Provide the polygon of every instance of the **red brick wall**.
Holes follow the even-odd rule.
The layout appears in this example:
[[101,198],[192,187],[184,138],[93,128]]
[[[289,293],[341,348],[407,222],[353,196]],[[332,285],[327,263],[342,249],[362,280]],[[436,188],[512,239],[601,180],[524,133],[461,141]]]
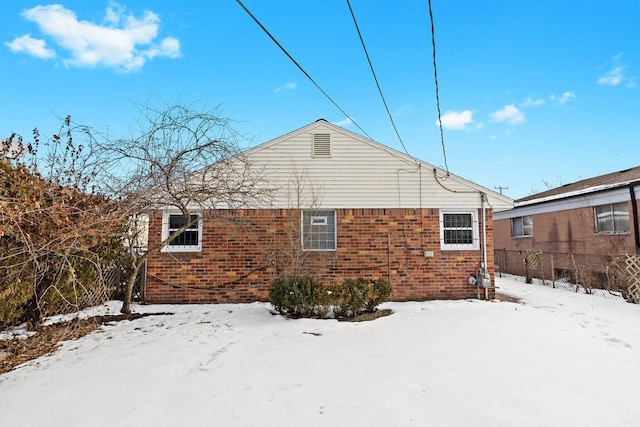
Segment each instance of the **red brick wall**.
[[594,207],[584,207],[561,211],[533,215],[533,237],[511,237],[511,219],[495,220],[495,236],[496,262],[504,272],[520,275],[524,275],[524,258],[529,250],[539,251],[539,265],[532,276],[552,280],[554,270],[567,270],[586,269],[596,272],[604,272],[612,260],[618,255],[624,253],[635,253],[634,228],[631,205],[629,201],[630,232],[621,234],[595,234]]
[[[196,253],[158,253],[148,258],[146,300],[153,303],[234,302],[247,302],[267,299],[269,283],[275,278],[296,273],[312,275],[323,283],[338,283],[346,278],[369,277],[390,281],[393,291],[391,298],[395,300],[417,300],[447,298],[476,298],[477,288],[468,284],[468,278],[482,263],[482,251],[441,251],[440,246],[439,213],[438,209],[336,209],[338,250],[323,252],[300,252],[300,210],[241,210],[232,212],[208,211],[203,214],[203,251]],[[150,219],[149,238],[150,248],[160,240],[162,213],[157,211]],[[493,230],[490,210],[487,214],[487,238],[492,243]],[[493,245],[488,246],[488,267],[493,278]],[[423,251],[433,251],[434,257],[425,258]]]

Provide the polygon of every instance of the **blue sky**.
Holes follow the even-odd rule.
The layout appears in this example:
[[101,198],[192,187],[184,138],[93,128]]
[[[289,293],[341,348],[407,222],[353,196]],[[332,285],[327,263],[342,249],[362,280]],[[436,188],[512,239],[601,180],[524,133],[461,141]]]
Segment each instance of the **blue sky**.
[[[640,165],[640,1],[550,0],[432,0],[436,37],[437,70],[447,164],[450,171],[492,189],[509,186],[503,193],[516,199],[546,188],[543,180],[555,185]],[[133,103],[157,99],[167,103],[195,104],[198,108],[219,108],[220,115],[236,120],[236,129],[252,138],[254,146],[322,118],[361,133],[293,64],[234,0],[186,1],[122,0],[118,2],[73,0],[58,3],[24,0],[4,3],[0,17],[0,80],[0,138],[15,132],[28,139],[35,126],[47,137],[57,132],[60,117],[71,115],[73,120],[118,137],[128,135],[139,116]],[[242,0],[251,11],[318,84],[372,139],[404,152],[378,93],[345,0]],[[446,166],[437,121],[428,0],[351,0],[351,4],[385,98],[408,153],[441,168]]]

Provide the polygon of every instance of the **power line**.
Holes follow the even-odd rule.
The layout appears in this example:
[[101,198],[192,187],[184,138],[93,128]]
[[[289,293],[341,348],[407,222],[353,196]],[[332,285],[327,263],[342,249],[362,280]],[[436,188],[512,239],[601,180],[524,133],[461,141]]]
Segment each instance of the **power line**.
[[433,14],[431,4],[431,0],[428,0],[428,5],[430,18],[431,28],[432,41],[433,63],[434,73],[435,89],[435,93],[438,116],[438,121],[440,132],[441,141],[444,160],[445,167],[447,174],[449,173],[447,161],[445,145],[444,138],[443,128],[441,120],[441,111],[439,97],[439,90],[437,74],[436,57],[436,49],[435,34]]
[[379,93],[392,125],[398,139],[407,155],[411,156],[408,151],[400,135],[388,106],[375,72],[366,47],[355,16],[354,12],[352,8],[349,0],[346,0],[349,9],[357,32],[366,57],[368,63],[370,68]]
[[339,111],[343,114],[361,131],[362,131],[367,138],[372,139],[364,129],[357,124],[354,119],[349,116],[315,81],[302,67],[263,25],[240,0],[235,0],[254,21],[271,39],[282,51],[298,68],[320,91]]

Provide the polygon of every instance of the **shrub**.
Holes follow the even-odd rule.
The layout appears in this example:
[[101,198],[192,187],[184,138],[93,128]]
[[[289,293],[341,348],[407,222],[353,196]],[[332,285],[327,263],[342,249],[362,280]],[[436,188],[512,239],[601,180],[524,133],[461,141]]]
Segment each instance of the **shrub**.
[[381,279],[369,281],[368,288],[368,295],[367,302],[365,306],[365,310],[371,312],[375,311],[377,306],[381,303],[387,301],[390,295],[392,290],[391,285],[387,282]]
[[72,312],[83,308],[83,300],[87,293],[106,296],[107,283],[99,279],[103,270],[110,265],[118,263],[124,247],[115,230],[125,221],[111,215],[115,203],[103,197],[85,193],[74,187],[69,188],[45,179],[22,164],[14,164],[0,158],[0,217],[3,225],[0,229],[0,323],[0,329],[25,321],[30,329],[37,329],[44,316]]
[[308,317],[314,313],[314,309],[317,289],[321,285],[309,276],[305,276],[295,277],[275,279],[270,288],[269,295],[270,301],[276,310],[283,314],[287,314],[297,317]]
[[346,279],[340,288],[337,296],[336,307],[333,309],[337,316],[344,317],[354,317],[363,311],[367,303],[368,286],[368,280],[361,278],[357,279]]
[[325,318],[336,315],[335,311],[336,301],[341,289],[340,285],[324,285],[316,287],[314,302],[315,300],[314,311],[314,315],[321,318]]
[[386,281],[378,279],[374,280],[364,278],[346,279],[342,284],[323,285],[309,276],[293,277],[276,279],[272,282],[269,292],[270,302],[279,313],[297,317],[317,317],[326,318],[332,314],[336,317],[354,317],[365,311],[373,312],[379,304],[387,300],[391,293],[391,287]]
[[391,287],[386,281],[379,279],[372,280],[365,278],[358,278],[356,279],[348,279],[344,281],[339,293],[339,298],[336,302],[338,306],[337,310],[341,316],[348,317],[353,317],[363,312],[374,312],[379,304],[387,300],[391,293]]

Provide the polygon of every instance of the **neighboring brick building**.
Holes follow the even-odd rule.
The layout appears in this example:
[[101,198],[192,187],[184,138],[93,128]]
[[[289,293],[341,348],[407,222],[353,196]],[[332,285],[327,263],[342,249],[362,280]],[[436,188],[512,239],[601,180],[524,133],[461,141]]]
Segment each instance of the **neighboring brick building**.
[[[511,199],[322,120],[246,151],[252,166],[264,172],[270,187],[278,189],[270,204],[257,209],[225,210],[194,210],[200,220],[163,251],[150,257],[147,264],[146,301],[156,303],[216,302],[247,302],[267,299],[269,283],[275,278],[293,274],[310,274],[327,284],[358,277],[383,278],[393,286],[392,300],[410,300],[477,297],[480,291],[467,280],[486,264],[493,280],[493,211],[512,207]],[[149,247],[159,242],[184,219],[171,207],[153,213],[149,219]]]
[[530,274],[534,277],[552,279],[564,277],[574,281],[590,281],[589,285],[605,284],[613,262],[618,255],[640,253],[640,234],[638,217],[640,190],[640,166],[625,170],[583,180],[529,196],[514,202],[514,209],[494,214],[495,240],[495,261],[501,270],[510,274],[525,275],[525,257],[532,251],[538,263]]

